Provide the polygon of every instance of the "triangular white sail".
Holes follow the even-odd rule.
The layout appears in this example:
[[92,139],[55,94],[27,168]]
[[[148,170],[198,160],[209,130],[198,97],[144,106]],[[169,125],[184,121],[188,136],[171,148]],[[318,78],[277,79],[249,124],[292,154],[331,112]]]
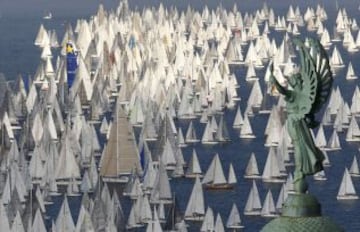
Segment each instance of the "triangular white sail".
[[339,190],[337,195],[337,199],[340,200],[350,200],[357,199],[359,198],[355,190],[351,177],[347,168],[345,168],[344,174],[341,182]]
[[261,205],[260,198],[257,186],[255,181],[253,179],[253,182],[252,187],[248,196],[248,197],[244,211],[244,215],[260,215],[261,213],[262,206]]
[[271,190],[269,190],[267,194],[264,202],[263,205],[261,212],[261,216],[264,217],[275,217],[276,215],[276,211],[274,202]]
[[247,178],[259,178],[261,177],[259,172],[257,163],[255,154],[253,153],[251,153],[249,161],[245,170],[245,174],[244,177]]
[[185,220],[188,220],[199,221],[203,220],[205,213],[204,198],[202,186],[199,177],[196,177],[195,183],[188,202],[185,212],[184,216]]
[[243,224],[242,226],[240,215],[237,207],[235,203],[233,203],[231,211],[226,224],[226,227],[230,229],[235,229],[244,228]]

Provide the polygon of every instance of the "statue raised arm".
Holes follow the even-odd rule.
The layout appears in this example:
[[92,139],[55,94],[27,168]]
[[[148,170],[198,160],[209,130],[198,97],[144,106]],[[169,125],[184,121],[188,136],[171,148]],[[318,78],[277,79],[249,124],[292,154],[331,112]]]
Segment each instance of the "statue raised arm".
[[[288,83],[292,89],[288,89],[280,85],[273,75],[269,79],[279,92],[284,95],[287,103],[287,128],[294,146],[295,165],[294,180],[295,191],[299,193],[305,193],[307,189],[307,185],[305,179],[305,175],[312,175],[323,170],[322,162],[324,159],[324,154],[316,147],[309,129],[313,128],[319,124],[315,121],[315,115],[326,101],[330,94],[333,79],[329,64],[328,57],[319,41],[310,40],[310,48],[305,47],[304,43],[298,39],[294,39],[295,44],[299,50],[301,65],[300,73],[294,74],[288,78]],[[272,65],[270,70],[273,71]]]

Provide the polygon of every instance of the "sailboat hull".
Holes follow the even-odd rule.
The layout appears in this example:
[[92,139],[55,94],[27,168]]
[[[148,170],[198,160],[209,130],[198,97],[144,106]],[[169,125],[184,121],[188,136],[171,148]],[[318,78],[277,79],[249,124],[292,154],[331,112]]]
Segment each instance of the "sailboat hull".
[[233,189],[234,187],[234,185],[228,184],[205,184],[205,188],[209,190],[222,190]]
[[338,200],[356,200],[360,198],[356,195],[343,195],[339,196],[338,194],[337,199]]

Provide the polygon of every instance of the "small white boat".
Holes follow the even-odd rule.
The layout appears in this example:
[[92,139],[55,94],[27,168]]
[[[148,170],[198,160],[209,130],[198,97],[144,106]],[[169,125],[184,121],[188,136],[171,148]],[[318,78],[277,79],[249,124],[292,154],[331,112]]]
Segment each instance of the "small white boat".
[[269,190],[266,196],[261,212],[261,216],[264,217],[274,217],[278,216],[276,211],[274,202],[271,190],[269,188]]
[[258,166],[254,152],[253,154],[252,152],[248,163],[246,168],[244,178],[249,178],[253,179],[257,178],[261,178],[258,168]]
[[232,207],[231,211],[226,224],[226,227],[230,229],[238,229],[243,228],[245,227],[241,224],[241,220],[239,212],[237,207],[235,203],[234,203]]
[[327,178],[324,170],[323,170],[319,172],[315,174],[314,174],[313,178],[315,179],[313,180],[319,181],[323,181],[327,180]]
[[253,184],[248,197],[246,205],[244,211],[244,215],[260,215],[261,213],[262,206],[261,205],[258,189],[255,181],[253,179]]
[[344,174],[342,179],[340,187],[338,192],[337,199],[340,200],[355,200],[359,198],[355,190],[351,177],[347,168],[345,168]]
[[43,17],[43,19],[48,20],[52,19],[52,14],[49,10],[48,13],[47,11]]

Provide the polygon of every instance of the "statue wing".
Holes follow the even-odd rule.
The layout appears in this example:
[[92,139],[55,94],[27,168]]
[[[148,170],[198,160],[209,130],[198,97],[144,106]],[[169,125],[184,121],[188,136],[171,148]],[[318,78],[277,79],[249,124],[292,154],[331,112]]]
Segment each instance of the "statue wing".
[[316,98],[318,86],[318,81],[315,63],[310,53],[308,48],[303,44],[303,42],[298,39],[294,39],[294,43],[298,46],[300,57],[301,67],[302,89],[300,93],[297,93],[298,109],[297,113],[300,118],[304,117],[312,111],[314,102],[316,102]]
[[314,61],[316,65],[317,81],[318,81],[315,101],[313,103],[310,113],[314,114],[320,110],[329,97],[332,89],[333,77],[330,66],[328,56],[325,50],[319,41],[320,40],[311,40],[310,43],[312,51],[312,56]]

